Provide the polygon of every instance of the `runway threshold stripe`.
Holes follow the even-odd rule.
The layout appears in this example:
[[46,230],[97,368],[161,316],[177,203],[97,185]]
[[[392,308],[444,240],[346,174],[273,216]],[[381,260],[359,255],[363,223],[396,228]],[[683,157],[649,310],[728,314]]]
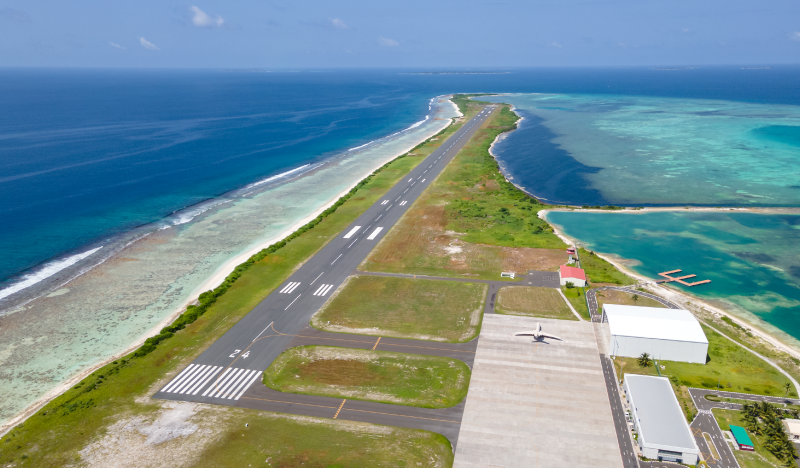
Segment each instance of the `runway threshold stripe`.
[[232,368],[228,368],[227,370],[210,385],[202,395],[202,396],[206,396],[222,382],[226,381],[230,374],[231,370],[232,372]]
[[347,239],[353,236],[361,227],[362,226],[356,226],[348,232],[344,237],[346,239]]
[[286,293],[287,290],[295,284],[294,282],[290,282],[279,291],[281,293]]
[[219,392],[216,396],[218,398],[225,398],[229,391],[229,389],[233,389],[237,385],[239,381],[250,373],[245,369],[240,369],[240,372],[233,378],[229,381],[228,385]]
[[161,392],[167,392],[175,386],[191,372],[196,366],[195,364],[191,364],[175,377]]
[[186,392],[186,394],[196,395],[204,386],[222,370],[222,366],[215,366],[214,370],[205,378],[193,388]]
[[210,397],[217,397],[233,382],[244,369],[237,368],[233,368],[232,371],[224,381],[216,385],[216,389],[209,394]]
[[190,382],[181,390],[176,390],[175,393],[189,394],[190,391],[194,389],[196,385],[200,382],[204,382],[206,376],[214,370],[216,366],[207,366],[207,368],[201,372]]
[[238,400],[239,398],[255,380],[259,375],[261,371],[252,371],[242,382],[236,389],[232,391],[228,399]]
[[292,293],[301,283],[299,282],[297,282],[289,289],[285,292],[288,294]]
[[315,291],[313,295],[317,296],[325,287],[327,285],[323,284]]
[[191,374],[178,386],[172,389],[169,393],[179,393],[181,389],[187,385],[190,382],[195,379],[197,375],[201,373],[207,366],[202,365],[195,368]]
[[367,239],[370,240],[374,240],[377,235],[383,230],[383,227],[377,227],[368,237]]
[[330,291],[330,289],[334,286],[332,285],[327,285],[324,291],[319,295],[324,296]]

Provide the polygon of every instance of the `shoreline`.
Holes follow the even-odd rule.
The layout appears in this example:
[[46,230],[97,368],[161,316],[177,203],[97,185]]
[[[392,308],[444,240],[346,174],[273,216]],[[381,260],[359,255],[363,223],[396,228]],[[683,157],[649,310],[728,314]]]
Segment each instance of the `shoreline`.
[[[727,317],[739,325],[752,331],[753,335],[795,358],[800,359],[800,349],[782,341],[759,324],[754,323],[708,302],[704,299],[686,292],[681,291],[655,284],[653,279],[643,276],[629,268],[617,258],[594,251],[594,253],[627,275],[640,282],[640,286],[644,287],[653,293],[661,296],[691,311],[691,305],[699,306],[714,315]],[[551,211],[569,211],[556,209],[550,210],[544,209],[539,211],[538,217],[544,220],[554,229],[554,233],[568,245],[577,245],[579,241],[562,232],[561,227],[547,220],[547,213]],[[596,212],[610,212],[607,210],[592,210]]]
[[[415,147],[450,127],[457,118],[451,118],[446,126],[434,134],[417,141],[409,143],[408,147],[403,148],[383,162],[377,163],[368,169],[350,185],[341,192],[332,197],[316,210],[271,238],[256,242],[254,246],[222,263],[209,277],[192,290],[187,299],[174,308],[166,317],[137,338],[134,342],[123,350],[83,370],[68,380],[61,383],[23,409],[19,414],[0,426],[0,436],[4,435],[34,414],[51,401],[102,367],[138,349],[146,339],[155,335],[163,328],[171,323],[185,311],[188,305],[196,302],[201,293],[219,286],[234,269],[253,255],[275,243],[279,242],[307,224],[329,208],[380,167],[408,153]],[[457,107],[451,100],[452,95],[441,95],[433,98],[447,101],[460,114]],[[114,254],[118,255],[126,249],[124,248]],[[302,176],[315,172],[310,171]],[[431,122],[437,119],[431,118]]]

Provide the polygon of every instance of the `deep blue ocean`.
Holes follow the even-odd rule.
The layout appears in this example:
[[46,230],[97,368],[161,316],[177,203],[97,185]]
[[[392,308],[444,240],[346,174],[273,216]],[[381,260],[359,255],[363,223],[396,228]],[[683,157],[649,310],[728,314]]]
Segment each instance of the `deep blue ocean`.
[[[780,67],[764,70],[745,70],[738,66],[681,70],[587,68],[506,70],[492,74],[417,74],[402,70],[335,70],[268,73],[218,70],[130,70],[0,69],[0,263],[0,281],[6,281],[42,263],[139,226],[156,221],[180,209],[267,177],[332,155],[392,133],[425,118],[431,97],[456,92],[503,92],[609,94],[716,99],[762,103],[800,105],[800,67]],[[519,137],[520,149],[530,149],[545,167],[547,160],[588,172],[551,142],[553,135],[544,128],[530,125],[531,133]],[[523,153],[518,162],[531,168],[530,181],[545,184],[551,177],[546,171],[537,171]],[[560,181],[559,193],[587,189],[579,177]]]

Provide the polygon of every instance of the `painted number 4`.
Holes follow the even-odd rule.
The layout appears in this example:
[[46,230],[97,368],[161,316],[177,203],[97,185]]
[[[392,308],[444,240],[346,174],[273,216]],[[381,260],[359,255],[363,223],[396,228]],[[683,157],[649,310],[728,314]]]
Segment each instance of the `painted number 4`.
[[237,354],[241,352],[241,350],[237,349],[228,357],[232,358],[236,357]]
[[244,359],[245,359],[249,356],[250,352],[251,351],[248,351],[246,352],[242,355],[243,360]]

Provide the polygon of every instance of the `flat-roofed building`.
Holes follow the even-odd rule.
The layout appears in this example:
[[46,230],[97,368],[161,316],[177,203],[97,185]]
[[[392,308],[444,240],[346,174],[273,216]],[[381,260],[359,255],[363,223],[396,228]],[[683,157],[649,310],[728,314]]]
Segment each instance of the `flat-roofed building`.
[[782,421],[788,436],[790,440],[795,441],[800,441],[800,419],[785,419]]
[[655,460],[676,462],[691,465],[697,464],[699,449],[693,436],[668,379],[664,377],[658,377],[630,374],[624,374],[624,388],[634,428],[638,435],[637,441],[644,457]]
[[638,357],[645,353],[655,359],[705,364],[708,351],[708,341],[697,319],[688,310],[603,304],[602,322],[608,322],[610,335],[609,354],[613,356]]

